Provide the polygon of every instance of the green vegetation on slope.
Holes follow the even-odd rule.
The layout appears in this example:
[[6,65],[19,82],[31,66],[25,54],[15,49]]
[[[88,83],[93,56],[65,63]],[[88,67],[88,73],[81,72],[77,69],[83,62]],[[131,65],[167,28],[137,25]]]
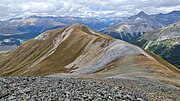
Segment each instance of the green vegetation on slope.
[[159,55],[163,57],[164,58],[166,58],[176,56],[179,54],[180,56],[180,51],[177,51],[177,49],[180,45],[180,40],[164,40],[162,41],[149,41],[146,46],[143,47],[144,49],[154,52],[154,53]]
[[150,51],[160,56],[165,59],[165,60],[169,62],[175,66],[179,68],[180,68],[180,39],[169,39],[160,41],[156,40],[152,41],[151,40],[139,39],[139,40],[132,42],[132,43],[141,47],[146,50]]
[[167,61],[179,68],[180,68],[180,33],[180,22],[177,22],[161,29],[155,31],[149,32],[145,34],[136,40],[130,43],[132,43],[141,47],[146,50],[150,51],[158,55],[159,55]]

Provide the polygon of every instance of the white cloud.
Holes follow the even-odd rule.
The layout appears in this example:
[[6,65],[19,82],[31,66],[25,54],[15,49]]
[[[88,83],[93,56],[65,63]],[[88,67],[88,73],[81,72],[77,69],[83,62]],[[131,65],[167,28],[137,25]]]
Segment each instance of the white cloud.
[[14,17],[22,17],[32,15],[51,15],[58,16],[62,15],[81,16],[104,16],[108,15],[115,16],[129,16],[137,13],[141,11],[142,10],[146,12],[151,14],[158,13],[165,13],[170,12],[174,10],[180,10],[180,0],[1,0],[0,3],[0,19],[6,19]]

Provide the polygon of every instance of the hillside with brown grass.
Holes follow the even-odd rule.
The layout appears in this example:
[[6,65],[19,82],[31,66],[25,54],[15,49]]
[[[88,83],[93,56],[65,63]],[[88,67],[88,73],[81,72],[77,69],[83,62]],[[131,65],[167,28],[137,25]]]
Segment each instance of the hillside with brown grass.
[[167,81],[173,83],[177,85],[179,84],[179,70],[172,65],[168,63],[164,60],[154,54],[147,52],[136,46],[120,40],[115,39],[111,37],[94,31],[80,24],[75,24],[77,25],[67,26],[68,27],[52,30],[51,30],[41,34],[35,38],[29,41],[7,55],[2,55],[0,63],[0,76],[34,76],[61,75],[61,73],[71,75],[93,75],[96,77],[110,77],[133,76],[151,78]]

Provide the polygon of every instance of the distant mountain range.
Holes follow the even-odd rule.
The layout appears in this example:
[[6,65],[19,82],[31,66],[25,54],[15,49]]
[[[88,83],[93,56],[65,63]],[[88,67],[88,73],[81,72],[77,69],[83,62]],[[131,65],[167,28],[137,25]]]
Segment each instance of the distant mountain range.
[[146,50],[148,50],[155,53],[155,54],[160,55],[160,56],[168,61],[174,65],[180,68],[180,22],[177,22],[177,23],[169,25],[170,26],[165,27],[155,31],[149,32],[143,35],[134,42],[131,43],[138,45]]
[[[41,33],[48,30],[59,28],[61,28],[68,25],[79,23],[83,24],[95,30],[102,30],[108,27],[112,24],[120,21],[126,18],[114,18],[116,17],[108,18],[90,18],[72,17],[49,17],[33,16],[29,16],[31,17],[23,18],[14,18],[6,21],[0,22],[0,38],[1,36],[0,42],[3,44],[0,44],[1,46],[12,45],[20,45],[20,43],[22,43],[30,39],[35,37]],[[10,40],[9,42],[5,41],[3,40]],[[22,34],[19,34],[20,33]]]
[[92,18],[72,17],[50,17],[52,16],[46,17],[36,16],[32,16],[25,18],[15,18],[0,22],[0,46],[11,46],[15,45],[18,46],[22,44],[30,39],[35,37],[44,32],[48,30],[56,29],[57,28],[61,28],[65,26],[78,23],[83,24],[97,31],[99,31],[115,38],[130,42],[131,41],[136,39],[146,32],[154,31],[173,23],[180,21],[180,11],[174,11],[167,14],[163,14],[147,15],[146,13],[142,12],[134,16],[132,16],[128,18],[108,17],[98,18]]
[[102,32],[115,38],[127,41],[129,41],[137,38],[143,34],[147,32],[153,31],[163,27],[167,26],[176,22],[180,21],[180,11],[174,11],[167,14],[162,14],[148,15],[142,11],[140,13],[134,16],[129,17],[128,19],[121,22],[117,23],[102,31]]
[[118,40],[104,34],[95,31],[89,28],[82,25],[77,24],[57,29],[48,31],[41,34],[22,45],[14,51],[0,55],[0,76],[44,76],[51,75],[51,76],[60,74],[69,75],[89,75],[91,74],[96,77],[124,77],[128,76],[149,78],[166,81],[166,82],[178,85],[179,75],[180,71],[175,67],[156,55],[152,53],[147,51],[147,52],[136,46],[128,43],[124,41]]

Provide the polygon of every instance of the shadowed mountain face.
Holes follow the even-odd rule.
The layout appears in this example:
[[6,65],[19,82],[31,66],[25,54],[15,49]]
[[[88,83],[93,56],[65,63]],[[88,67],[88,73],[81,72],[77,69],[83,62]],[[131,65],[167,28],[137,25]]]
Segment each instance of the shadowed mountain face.
[[133,43],[140,46],[141,47],[145,49],[155,53],[159,55],[163,58],[179,68],[180,68],[180,22],[177,22],[177,23],[170,25],[159,30],[147,33],[142,36],[137,40],[134,42]]
[[5,36],[11,35],[15,33],[18,34],[19,34],[23,33],[15,29],[2,24],[0,24],[0,35],[7,35]]
[[51,30],[41,34],[35,38],[22,45],[18,48],[7,55],[3,55],[0,61],[0,76],[40,76],[53,75],[57,73],[62,74],[60,73],[65,73],[71,75],[80,75],[85,74],[83,75],[91,74],[100,75],[104,77],[116,76],[125,75],[131,75],[143,77],[149,77],[159,79],[164,77],[175,78],[170,81],[174,82],[173,80],[179,76],[179,70],[165,61],[159,57],[151,53],[146,52],[138,47],[123,41],[115,39],[109,36],[103,35],[105,34],[98,33],[82,25],[78,25],[66,26],[68,27],[52,30]]
[[124,40],[126,41],[130,41],[139,37],[146,32],[148,32],[153,31],[173,23],[180,21],[180,11],[173,11],[173,12],[166,14],[165,14],[147,15],[146,13],[142,12],[134,16],[130,17],[126,20],[117,24],[113,25],[109,28],[103,31],[102,32],[118,39]]

